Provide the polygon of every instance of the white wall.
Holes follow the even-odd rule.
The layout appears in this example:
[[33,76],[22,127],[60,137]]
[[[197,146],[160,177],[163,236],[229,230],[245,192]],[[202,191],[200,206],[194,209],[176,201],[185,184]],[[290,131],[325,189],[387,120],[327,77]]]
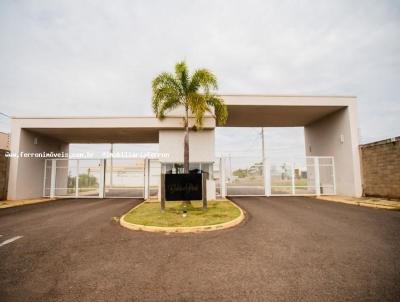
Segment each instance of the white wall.
[[[214,130],[201,130],[203,131],[190,132],[189,137],[189,162],[215,162],[215,134]],[[169,153],[169,158],[160,158],[160,162],[165,163],[172,163],[183,162],[184,158],[184,130],[160,130],[159,135],[159,152],[164,153]],[[215,200],[216,196],[215,187],[215,182],[212,180],[207,180],[207,200]]]
[[9,134],[1,132],[0,133],[0,149],[7,150],[9,150],[10,146],[9,145],[10,138],[9,140]]
[[[43,193],[44,169],[45,158],[21,158],[11,158],[10,163],[8,194],[8,199],[13,200],[19,199],[36,198],[42,197]],[[11,149],[12,153],[26,152],[30,153],[51,152],[68,152],[68,144],[42,136],[36,134],[27,130],[22,129],[17,126],[12,126]],[[36,137],[37,139],[37,144],[33,144]]]
[[[305,126],[305,147],[307,156],[333,156],[335,161],[335,172],[337,194],[342,195],[354,196],[359,197],[362,193],[361,184],[360,165],[358,147],[358,135],[356,105],[349,105],[348,107],[331,114],[309,125]],[[341,135],[343,139],[341,143]]]
[[[189,146],[190,162],[214,162],[215,158],[215,137],[214,130],[201,130],[203,131],[190,132],[189,137]],[[159,160],[164,163],[179,162],[183,162],[184,156],[184,130],[160,130],[159,135],[159,153],[168,153],[170,154],[169,158],[163,158]]]

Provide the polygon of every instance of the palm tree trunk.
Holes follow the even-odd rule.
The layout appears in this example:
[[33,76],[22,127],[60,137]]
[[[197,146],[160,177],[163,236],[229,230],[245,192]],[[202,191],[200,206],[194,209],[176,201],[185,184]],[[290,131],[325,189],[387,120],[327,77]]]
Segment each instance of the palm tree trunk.
[[[188,112],[188,108],[186,108],[185,127],[184,147],[184,173],[189,173],[189,127]],[[191,201],[189,200],[187,200],[183,202],[183,205],[187,206],[191,205]]]
[[189,173],[189,127],[188,114],[188,110],[186,107],[185,129],[184,146],[184,173]]

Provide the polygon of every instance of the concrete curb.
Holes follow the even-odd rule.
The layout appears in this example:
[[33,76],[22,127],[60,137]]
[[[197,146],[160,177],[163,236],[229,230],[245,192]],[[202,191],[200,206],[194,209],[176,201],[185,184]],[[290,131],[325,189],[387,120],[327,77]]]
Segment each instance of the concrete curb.
[[372,208],[380,209],[391,210],[400,211],[400,206],[387,205],[383,204],[379,204],[371,202],[360,201],[340,200],[334,199],[330,199],[320,198],[316,197],[315,199],[317,200],[330,202],[334,202],[347,204],[351,205],[367,207]]
[[123,215],[120,219],[120,225],[131,230],[140,231],[155,232],[178,233],[196,233],[214,231],[226,229],[231,228],[241,223],[245,218],[245,212],[239,206],[232,202],[233,201],[228,200],[232,205],[239,209],[240,215],[236,218],[230,221],[224,223],[212,225],[203,226],[183,227],[168,227],[152,226],[148,226],[137,224],[130,223],[125,221],[125,217],[128,213],[142,205],[144,203],[141,203],[133,208],[127,213]]
[[6,201],[0,201],[0,209],[3,209],[16,207],[20,206],[29,205],[35,204],[48,202],[56,200],[60,199],[59,198],[55,199],[57,198],[49,199],[51,198],[46,198],[42,199],[26,200]]

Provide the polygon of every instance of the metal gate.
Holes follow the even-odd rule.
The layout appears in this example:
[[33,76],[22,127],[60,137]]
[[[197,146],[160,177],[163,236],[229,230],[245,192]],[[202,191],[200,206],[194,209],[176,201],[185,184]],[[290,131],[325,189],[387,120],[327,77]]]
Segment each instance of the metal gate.
[[43,194],[44,197],[104,198],[146,198],[158,197],[159,180],[161,170],[159,160],[141,159],[45,159]]
[[43,196],[48,197],[71,197],[88,198],[99,197],[102,190],[102,185],[104,182],[102,178],[105,174],[101,172],[104,170],[103,161],[96,159],[87,159],[83,160],[79,159],[46,159],[45,164]]
[[136,198],[144,198],[145,176],[145,159],[107,159],[105,162],[105,178],[104,197],[113,198],[133,197]]
[[226,194],[230,196],[239,196],[244,195],[261,196],[265,195],[265,191],[264,168],[263,161],[253,157],[230,157],[225,160],[225,166],[226,174],[225,172],[226,182]]
[[[216,195],[221,197],[230,196],[296,196],[319,195],[335,195],[336,191],[334,157],[306,157],[288,160],[280,159],[261,159],[253,157],[227,157],[219,158],[214,164],[213,178],[215,182]],[[161,164],[157,159],[45,159],[43,197],[103,198],[153,198],[158,199],[160,194]]]
[[290,159],[269,158],[263,159],[255,157],[220,157],[214,166],[214,180],[216,184],[216,193],[220,196],[294,196],[321,195],[336,195],[336,190],[335,175],[334,158],[329,156],[321,157],[306,157]]
[[149,174],[148,172],[149,177],[148,181],[149,187],[148,185],[149,189],[148,197],[151,199],[159,199],[160,197],[160,193],[161,193],[159,189],[161,186],[161,164],[159,160],[155,159],[150,159],[149,162]]

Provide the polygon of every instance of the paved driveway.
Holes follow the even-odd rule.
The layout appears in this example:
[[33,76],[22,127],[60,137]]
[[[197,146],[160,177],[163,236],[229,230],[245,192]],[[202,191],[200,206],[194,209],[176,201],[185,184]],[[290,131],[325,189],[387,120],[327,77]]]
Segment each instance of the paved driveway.
[[194,235],[182,234],[171,235],[134,232],[121,227],[111,219],[122,214],[140,201],[119,199],[111,200],[65,200],[52,203],[0,210],[0,242],[19,236],[24,236],[0,247],[0,301],[367,301],[394,301],[400,297],[400,212],[385,211],[301,198],[270,198],[248,197],[233,199],[248,212],[248,220],[242,225],[234,229]]

